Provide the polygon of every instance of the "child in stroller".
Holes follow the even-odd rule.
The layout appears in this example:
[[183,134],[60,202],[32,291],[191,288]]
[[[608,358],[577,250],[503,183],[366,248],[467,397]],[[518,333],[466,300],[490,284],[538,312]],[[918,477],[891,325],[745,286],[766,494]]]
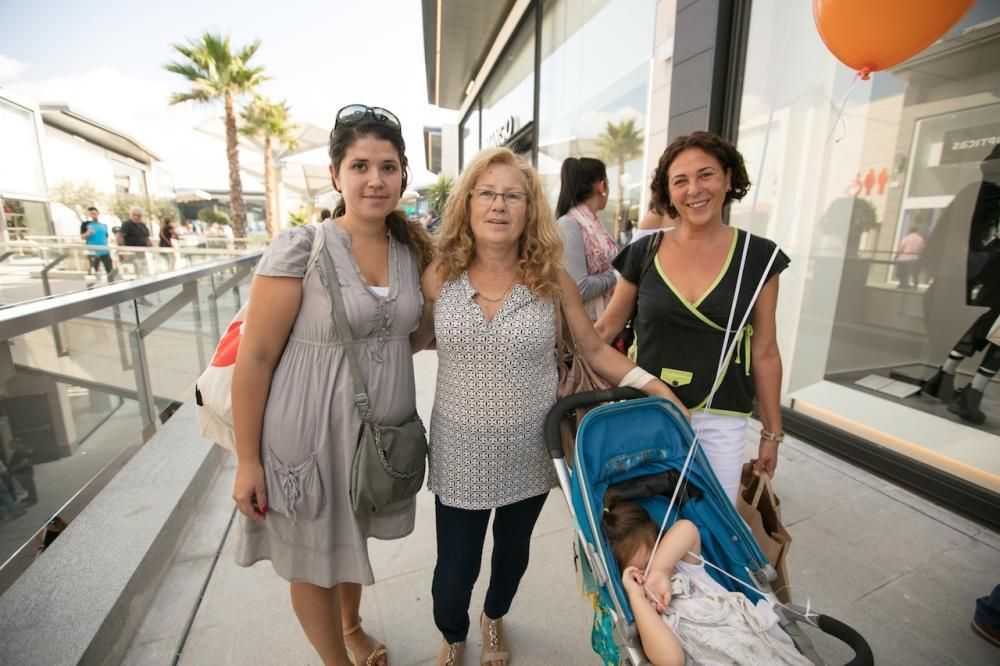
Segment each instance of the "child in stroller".
[[642,507],[609,493],[606,499],[601,525],[622,572],[622,582],[634,614],[641,643],[647,658],[655,665],[685,664],[685,654],[698,663],[722,663],[807,665],[812,663],[799,653],[788,634],[778,625],[779,618],[764,599],[755,605],[742,593],[728,591],[708,575],[700,556],[701,541],[698,529],[690,520],[679,519],[666,531],[657,549],[647,576],[643,573],[659,533],[659,527]]

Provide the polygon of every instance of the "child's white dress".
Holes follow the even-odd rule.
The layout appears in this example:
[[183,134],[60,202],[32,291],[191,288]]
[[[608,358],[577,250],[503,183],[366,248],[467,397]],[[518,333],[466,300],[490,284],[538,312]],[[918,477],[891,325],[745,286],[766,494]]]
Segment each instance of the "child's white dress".
[[671,577],[672,596],[666,612],[660,616],[678,637],[686,655],[686,664],[716,665],[729,664],[751,665],[756,664],[765,665],[780,664],[808,666],[812,663],[798,652],[791,639],[778,624],[779,619],[767,602],[762,600],[756,606],[742,593],[728,591],[708,575],[703,565],[679,561]]

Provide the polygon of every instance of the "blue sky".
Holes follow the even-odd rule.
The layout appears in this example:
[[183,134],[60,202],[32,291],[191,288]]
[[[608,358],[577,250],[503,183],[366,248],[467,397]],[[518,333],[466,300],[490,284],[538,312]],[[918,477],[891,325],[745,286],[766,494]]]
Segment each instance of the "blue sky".
[[[127,132],[165,159],[179,187],[214,187],[226,184],[223,143],[193,130],[192,126],[221,112],[219,108],[191,104],[169,108],[166,100],[170,92],[186,88],[183,79],[162,69],[175,55],[170,45],[206,31],[229,33],[237,46],[260,38],[262,45],[251,63],[262,65],[271,78],[262,89],[270,98],[288,100],[295,120],[329,128],[337,108],[358,101],[391,109],[402,119],[411,164],[423,164],[420,129],[425,125],[451,121],[455,114],[427,105],[420,0],[351,1],[347,0],[302,0],[222,2],[182,0],[160,3],[117,0],[0,0],[0,25],[4,25],[4,38],[0,45],[0,84],[41,102],[61,101]],[[315,154],[301,159],[320,162],[323,156]],[[261,160],[255,155],[246,155],[245,161]]]

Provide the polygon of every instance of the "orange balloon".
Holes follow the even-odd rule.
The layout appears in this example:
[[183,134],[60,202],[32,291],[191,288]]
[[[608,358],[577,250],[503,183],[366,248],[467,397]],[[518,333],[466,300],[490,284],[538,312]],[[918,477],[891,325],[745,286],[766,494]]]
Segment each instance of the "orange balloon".
[[830,51],[842,62],[866,79],[871,72],[887,69],[915,55],[930,45],[952,27],[973,4],[975,0],[813,0],[814,17],[820,36]]

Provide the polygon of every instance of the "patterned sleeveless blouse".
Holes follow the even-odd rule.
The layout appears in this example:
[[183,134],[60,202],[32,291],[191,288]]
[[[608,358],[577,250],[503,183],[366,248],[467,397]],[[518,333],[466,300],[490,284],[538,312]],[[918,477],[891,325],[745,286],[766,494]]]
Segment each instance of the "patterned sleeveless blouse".
[[555,311],[553,299],[539,299],[524,285],[517,285],[488,324],[474,298],[477,292],[464,272],[456,280],[444,283],[433,311],[438,358],[437,386],[431,421],[428,486],[445,505],[464,509],[488,509],[506,505],[547,492],[558,483],[544,440],[544,424],[548,411],[555,404],[558,376],[555,361]]

